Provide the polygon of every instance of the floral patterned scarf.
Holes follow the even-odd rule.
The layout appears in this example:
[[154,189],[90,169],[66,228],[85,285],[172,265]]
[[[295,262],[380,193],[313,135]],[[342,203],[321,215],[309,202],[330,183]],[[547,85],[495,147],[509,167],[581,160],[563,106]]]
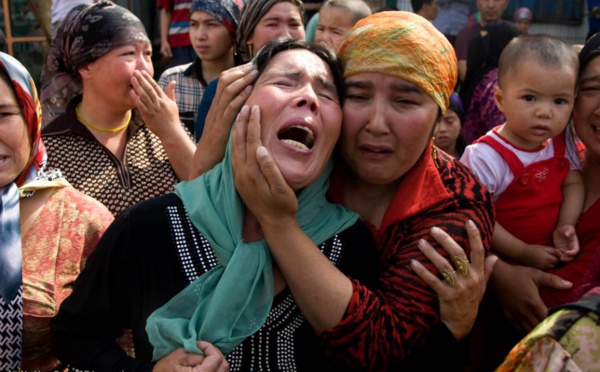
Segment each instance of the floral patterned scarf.
[[13,182],[0,186],[0,343],[1,347],[0,358],[0,370],[19,370],[21,358],[22,332],[22,259],[19,202],[19,194],[26,196],[32,195],[32,190],[26,187],[32,182],[37,182],[33,189],[69,185],[63,178],[50,182],[45,180],[50,176],[42,171],[46,160],[46,153],[41,138],[41,111],[36,89],[33,80],[28,72],[21,63],[9,55],[0,52],[0,67],[7,75],[10,81],[22,113],[24,121],[27,126],[31,147],[30,157],[24,170]]

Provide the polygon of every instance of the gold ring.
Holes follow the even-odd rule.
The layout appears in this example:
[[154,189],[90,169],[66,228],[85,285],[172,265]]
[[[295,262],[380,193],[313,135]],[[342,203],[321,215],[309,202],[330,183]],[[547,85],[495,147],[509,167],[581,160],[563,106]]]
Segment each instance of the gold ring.
[[451,270],[441,269],[441,274],[444,280],[450,287],[455,288],[456,284],[456,282],[455,271]]
[[466,277],[468,274],[470,263],[468,260],[459,255],[452,255],[451,257],[456,267],[456,270],[461,276]]

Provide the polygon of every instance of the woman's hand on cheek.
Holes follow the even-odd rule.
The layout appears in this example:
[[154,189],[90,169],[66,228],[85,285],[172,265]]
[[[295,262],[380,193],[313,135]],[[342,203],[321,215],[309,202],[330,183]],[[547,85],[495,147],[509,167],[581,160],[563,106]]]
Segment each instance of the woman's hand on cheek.
[[287,217],[294,220],[298,207],[296,195],[283,177],[273,158],[261,142],[260,111],[258,105],[251,108],[244,106],[238,117],[233,133],[232,144],[232,162],[236,187],[242,199],[259,221],[263,229],[274,222],[280,221]]
[[[252,91],[252,84],[258,74],[256,67],[253,63],[248,63],[243,65],[234,67],[223,72],[219,78],[216,93],[206,118],[204,131],[210,132],[214,130],[220,132],[219,128],[224,128],[229,129],[235,118]],[[227,130],[228,135],[230,130]]]
[[252,83],[258,74],[256,67],[251,63],[235,67],[225,71],[220,75],[215,96],[206,117],[202,135],[197,144],[197,149],[192,162],[195,165],[191,167],[190,178],[194,178],[209,170],[223,159],[232,124],[252,90]]
[[140,113],[145,124],[152,132],[160,138],[163,136],[171,134],[173,129],[178,130],[183,130],[180,120],[174,92],[175,82],[171,82],[167,87],[166,94],[146,71],[135,71],[131,80],[133,88],[130,94],[134,102],[136,107]]

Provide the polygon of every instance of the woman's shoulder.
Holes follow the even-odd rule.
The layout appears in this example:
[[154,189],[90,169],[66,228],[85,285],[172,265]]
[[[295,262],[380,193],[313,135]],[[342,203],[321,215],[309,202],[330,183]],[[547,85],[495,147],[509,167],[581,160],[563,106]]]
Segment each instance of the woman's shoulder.
[[185,209],[181,200],[175,193],[168,193],[163,195],[145,200],[128,207],[121,212],[117,218],[120,220],[129,219],[127,220],[135,221],[136,225],[141,224],[148,223],[152,225],[156,224],[159,220],[163,220],[163,217],[173,214],[186,215]]
[[438,169],[444,185],[450,192],[461,197],[468,197],[483,200],[491,199],[485,187],[466,165],[462,163],[457,159],[444,153],[439,153],[438,158]]
[[49,137],[58,136],[71,133],[74,127],[80,125],[76,117],[75,111],[75,107],[81,102],[82,97],[80,95],[73,98],[66,107],[64,112],[45,125],[43,126],[42,135],[44,137]]
[[96,223],[105,228],[111,223],[114,218],[112,214],[105,205],[92,197],[85,194],[72,187],[63,187],[55,191],[48,201],[61,200],[63,205],[63,210],[67,212],[77,212],[77,218],[80,222],[85,221]]

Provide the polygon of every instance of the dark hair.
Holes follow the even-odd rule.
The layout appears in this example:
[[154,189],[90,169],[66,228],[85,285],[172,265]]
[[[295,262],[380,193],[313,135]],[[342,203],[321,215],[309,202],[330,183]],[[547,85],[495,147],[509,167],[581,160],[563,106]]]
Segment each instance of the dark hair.
[[502,52],[512,39],[522,34],[511,21],[498,20],[489,23],[482,28],[481,32],[472,37],[468,42],[467,70],[465,78],[460,88],[460,94],[465,111],[468,112],[470,107],[470,102],[477,86],[483,77],[490,71],[498,67],[500,56]]
[[298,49],[310,51],[317,56],[327,64],[331,71],[336,89],[337,89],[340,105],[343,105],[344,97],[344,83],[341,65],[335,53],[329,48],[322,45],[310,43],[306,41],[292,38],[279,38],[269,42],[263,46],[255,58],[255,63],[260,76],[266,68],[275,55],[285,51]]
[[420,11],[424,4],[431,4],[433,0],[411,0],[411,5],[414,13],[418,13]]
[[583,70],[591,60],[600,55],[600,34],[595,34],[589,38],[585,43],[583,47],[579,53],[579,72],[581,73]]

